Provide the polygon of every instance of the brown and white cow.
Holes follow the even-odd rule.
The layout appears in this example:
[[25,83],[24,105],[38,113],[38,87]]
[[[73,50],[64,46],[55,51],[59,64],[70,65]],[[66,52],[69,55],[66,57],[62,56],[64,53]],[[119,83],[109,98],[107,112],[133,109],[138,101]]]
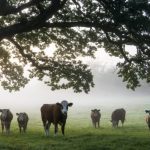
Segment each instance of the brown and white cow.
[[92,122],[94,127],[96,128],[96,124],[97,124],[99,128],[100,126],[99,127],[101,115],[100,110],[96,109],[92,109],[94,110],[91,110],[91,116]]
[[126,111],[122,108],[119,109],[117,109],[112,112],[111,118],[112,126],[114,127],[118,127],[119,121],[119,119],[122,123],[122,127],[125,120]]
[[61,125],[62,134],[64,135],[65,126],[67,117],[68,106],[69,107],[73,105],[73,103],[69,103],[65,100],[60,103],[52,104],[43,104],[43,106],[41,108],[41,116],[45,132],[46,136],[49,136],[49,129],[52,122],[54,125],[54,132],[56,136],[58,129],[58,124]]
[[146,114],[147,112],[148,114],[146,117],[146,122],[148,126],[148,127],[150,131],[150,110],[145,110]]
[[18,115],[17,119],[20,133],[22,132],[22,129],[25,134],[26,131],[29,118],[27,114],[28,113],[22,112],[20,113],[16,113],[17,117]]
[[10,131],[11,120],[12,122],[13,116],[13,115],[9,109],[0,109],[1,114],[0,119],[1,119],[2,133],[4,133],[4,129],[8,135]]

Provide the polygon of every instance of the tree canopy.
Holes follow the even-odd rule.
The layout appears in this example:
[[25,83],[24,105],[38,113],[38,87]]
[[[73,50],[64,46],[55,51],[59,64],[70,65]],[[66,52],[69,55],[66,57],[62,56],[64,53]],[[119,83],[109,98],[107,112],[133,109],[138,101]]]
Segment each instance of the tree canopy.
[[[0,0],[0,80],[1,86],[10,91],[14,90],[18,90],[23,87],[28,83],[30,78],[36,77],[40,80],[43,80],[52,90],[72,88],[75,92],[79,92],[83,91],[87,93],[91,90],[89,89],[94,86],[92,73],[88,65],[83,63],[79,58],[89,56],[94,57],[94,53],[100,48],[105,48],[105,50],[110,56],[114,56],[122,59],[122,61],[117,64],[118,72],[118,76],[122,77],[127,84],[127,88],[135,89],[138,86],[140,86],[140,81],[144,79],[148,82],[150,82],[150,5],[147,0],[139,1],[141,0]],[[56,50],[52,56],[48,55],[44,49],[52,44],[55,44]],[[133,53],[126,50],[126,45],[131,45],[135,46],[137,51]],[[29,76],[25,75],[26,66],[31,66],[26,68],[28,68]],[[34,51],[34,47],[39,47],[38,51]]]

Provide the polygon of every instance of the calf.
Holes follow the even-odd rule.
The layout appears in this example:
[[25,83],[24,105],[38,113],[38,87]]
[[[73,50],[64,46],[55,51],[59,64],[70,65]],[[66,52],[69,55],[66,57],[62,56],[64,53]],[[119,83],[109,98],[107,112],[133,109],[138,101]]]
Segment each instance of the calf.
[[122,123],[122,127],[125,120],[126,111],[122,108],[120,109],[118,109],[114,110],[111,116],[111,120],[113,128],[114,127],[118,127],[119,121],[119,119]]
[[67,117],[68,106],[69,107],[73,105],[73,103],[69,103],[65,100],[60,103],[52,104],[43,104],[43,106],[41,108],[41,116],[43,124],[45,131],[46,136],[49,136],[49,129],[52,122],[54,125],[54,130],[56,136],[58,129],[58,124],[61,125],[62,134],[64,135],[65,126]]
[[22,113],[16,113],[17,117],[18,115],[17,119],[20,132],[21,133],[23,129],[24,134],[26,132],[28,121],[29,120],[28,115],[24,112]]
[[1,119],[2,133],[4,133],[4,128],[5,130],[8,135],[10,132],[10,125],[13,118],[13,115],[9,109],[0,109],[1,114],[0,119]]
[[100,110],[94,109],[95,110],[91,110],[91,116],[92,122],[94,127],[96,128],[96,122],[98,124],[98,128],[99,127],[101,115]]

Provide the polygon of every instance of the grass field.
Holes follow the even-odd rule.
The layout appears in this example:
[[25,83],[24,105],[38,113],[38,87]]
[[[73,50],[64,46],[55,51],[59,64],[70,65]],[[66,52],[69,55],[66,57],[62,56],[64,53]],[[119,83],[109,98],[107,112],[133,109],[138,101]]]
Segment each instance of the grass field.
[[91,121],[89,108],[83,109],[79,109],[75,108],[69,110],[69,113],[65,131],[66,135],[62,137],[60,130],[57,136],[54,136],[54,131],[52,125],[50,132],[51,133],[50,137],[45,137],[39,112],[34,114],[30,113],[30,118],[27,133],[25,134],[20,134],[17,126],[16,117],[14,117],[11,128],[11,132],[10,135],[4,135],[0,134],[0,150],[150,150],[150,132],[145,122],[145,118],[146,114],[144,112],[144,106],[138,106],[133,108],[128,109],[127,112],[126,121],[123,128],[121,127],[114,129],[111,126],[110,121],[110,115],[113,109],[114,108],[103,108],[102,110],[101,127],[98,129],[93,129]]

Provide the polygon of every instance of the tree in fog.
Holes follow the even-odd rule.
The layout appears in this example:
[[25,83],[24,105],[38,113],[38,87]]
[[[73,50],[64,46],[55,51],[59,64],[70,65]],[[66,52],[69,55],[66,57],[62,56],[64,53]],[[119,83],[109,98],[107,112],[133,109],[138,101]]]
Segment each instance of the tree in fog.
[[[122,77],[127,83],[127,87],[133,89],[138,86],[140,86],[140,79],[145,79],[148,83],[150,79],[150,5],[148,1],[124,0],[27,0],[0,0],[0,82],[4,89],[13,90],[18,90],[26,85],[30,78],[36,77],[40,80],[43,80],[52,90],[72,88],[75,92],[79,92],[83,91],[87,93],[89,92],[90,88],[94,86],[92,73],[88,65],[83,63],[80,58],[88,56],[94,57],[94,52],[101,49],[98,48],[105,48],[106,52],[111,56],[115,56],[123,60],[117,64],[118,70],[118,76]],[[45,48],[51,46],[49,45],[54,44],[56,48],[52,57],[45,52]],[[133,54],[127,51],[126,50],[125,45],[134,45],[137,51]],[[25,67],[27,65],[29,76],[24,75]],[[35,51],[35,47],[39,49]]]

